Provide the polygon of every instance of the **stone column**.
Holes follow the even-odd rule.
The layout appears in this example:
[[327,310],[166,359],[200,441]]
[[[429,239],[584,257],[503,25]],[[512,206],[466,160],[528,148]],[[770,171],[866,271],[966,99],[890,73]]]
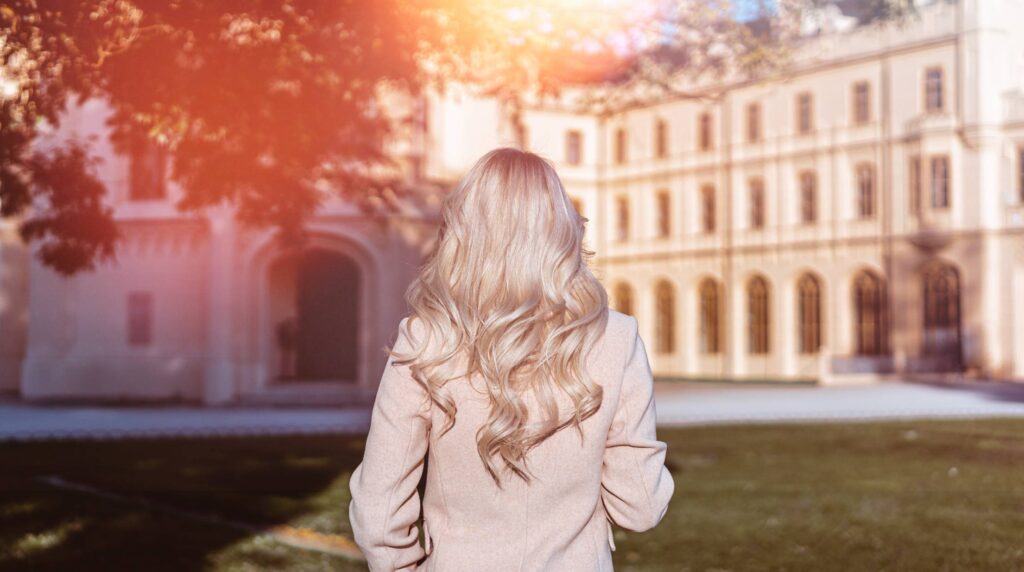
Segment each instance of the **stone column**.
[[219,207],[209,211],[210,239],[207,293],[208,297],[206,330],[207,338],[203,393],[203,404],[214,405],[228,403],[236,397],[234,346],[235,255],[237,238],[234,208]]

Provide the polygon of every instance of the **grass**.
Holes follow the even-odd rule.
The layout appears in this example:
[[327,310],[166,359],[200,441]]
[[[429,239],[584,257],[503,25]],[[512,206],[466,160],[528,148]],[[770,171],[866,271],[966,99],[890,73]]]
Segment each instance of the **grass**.
[[[1024,420],[986,420],[873,423],[727,426],[659,430],[659,437],[669,442],[668,464],[677,482],[676,495],[662,524],[643,535],[616,530],[616,570],[668,571],[853,570],[1024,570]],[[78,492],[55,490],[33,478],[45,474],[194,512],[258,524],[286,524],[349,537],[347,479],[361,457],[362,438],[349,437],[260,438],[16,443],[0,443],[0,570],[229,570],[366,570],[364,565],[347,559],[293,548],[235,529]]]

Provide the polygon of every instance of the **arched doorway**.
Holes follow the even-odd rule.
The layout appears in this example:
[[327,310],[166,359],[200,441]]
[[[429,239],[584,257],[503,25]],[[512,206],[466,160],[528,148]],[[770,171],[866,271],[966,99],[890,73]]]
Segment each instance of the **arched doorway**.
[[923,325],[923,353],[929,356],[942,358],[946,367],[957,369],[962,365],[962,338],[960,313],[960,286],[959,273],[953,266],[943,263],[934,263],[925,270],[922,277]]
[[344,254],[323,248],[308,248],[295,255],[288,256],[274,264],[271,273],[272,306],[271,311],[278,359],[274,378],[280,381],[354,381],[358,380],[359,346],[360,268],[356,262]]

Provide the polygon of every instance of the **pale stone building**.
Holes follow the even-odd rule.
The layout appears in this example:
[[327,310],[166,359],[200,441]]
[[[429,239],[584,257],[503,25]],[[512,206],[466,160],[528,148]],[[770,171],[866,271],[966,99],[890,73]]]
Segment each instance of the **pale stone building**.
[[[1024,378],[1024,0],[964,0],[923,5],[920,18],[898,27],[857,26],[836,12],[824,32],[808,38],[783,80],[703,86],[723,96],[717,100],[665,99],[597,115],[548,104],[529,107],[524,114],[526,147],[554,161],[588,225],[588,244],[614,307],[638,316],[655,373],[666,378],[831,381],[916,372],[973,371],[990,377]],[[30,398],[180,398],[210,403],[351,400],[371,398],[385,359],[383,349],[406,310],[402,294],[436,231],[439,191],[402,203],[402,215],[370,220],[339,200],[329,203],[311,223],[314,244],[300,256],[278,252],[267,231],[244,229],[226,212],[186,217],[172,206],[180,190],[131,173],[145,158],[120,158],[102,142],[103,175],[128,238],[115,265],[65,280],[38,263],[14,239],[9,222],[0,249],[0,388]],[[457,91],[423,101],[424,122],[394,147],[423,189],[444,188],[487,150],[516,141],[499,103]],[[101,133],[105,108],[97,103],[73,112],[65,127],[80,134]]]

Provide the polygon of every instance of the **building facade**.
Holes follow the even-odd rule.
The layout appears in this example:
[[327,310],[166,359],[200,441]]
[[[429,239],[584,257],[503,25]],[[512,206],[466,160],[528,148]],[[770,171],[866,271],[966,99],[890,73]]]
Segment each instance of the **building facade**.
[[[594,115],[547,103],[526,108],[523,130],[512,129],[500,103],[456,89],[421,102],[425,120],[393,147],[426,190],[452,183],[484,152],[517,141],[555,163],[579,211],[588,219],[587,243],[614,308],[638,317],[655,374],[665,378],[831,382],[926,372],[965,372],[1024,381],[1024,0],[964,0],[923,6],[920,17],[903,24],[837,29],[806,39],[783,78],[703,86],[714,97],[665,99]],[[173,205],[180,193],[160,169],[162,159],[146,153],[120,158],[101,141],[102,173],[126,236],[116,264],[66,279],[39,264],[6,223],[0,251],[0,282],[6,303],[0,309],[0,388],[30,399],[186,399],[209,403],[371,400],[396,324],[406,311],[402,295],[436,232],[440,190],[403,204],[398,215],[369,218],[353,206],[334,199],[309,223],[313,241],[303,252],[282,252],[266,229],[243,228],[228,211],[183,216]],[[102,134],[106,109],[91,102],[70,115],[63,128],[77,135]]]

